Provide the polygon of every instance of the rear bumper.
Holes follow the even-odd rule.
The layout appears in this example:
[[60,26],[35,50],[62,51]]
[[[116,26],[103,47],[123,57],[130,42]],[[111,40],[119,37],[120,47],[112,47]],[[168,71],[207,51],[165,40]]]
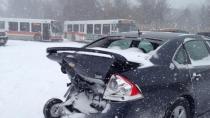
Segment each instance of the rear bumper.
[[126,102],[127,103],[112,102],[111,105],[110,109],[105,113],[91,114],[86,117],[87,118],[163,118],[165,111],[163,106],[159,106],[154,103],[156,102],[147,102],[143,100],[136,100],[138,101]]

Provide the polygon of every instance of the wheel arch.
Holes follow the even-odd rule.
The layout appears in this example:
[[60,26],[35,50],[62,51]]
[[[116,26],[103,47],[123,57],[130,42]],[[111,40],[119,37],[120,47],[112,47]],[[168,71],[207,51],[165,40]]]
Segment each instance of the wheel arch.
[[193,117],[195,114],[195,102],[194,98],[190,95],[183,95],[180,97],[185,99],[189,102],[190,106],[190,110]]

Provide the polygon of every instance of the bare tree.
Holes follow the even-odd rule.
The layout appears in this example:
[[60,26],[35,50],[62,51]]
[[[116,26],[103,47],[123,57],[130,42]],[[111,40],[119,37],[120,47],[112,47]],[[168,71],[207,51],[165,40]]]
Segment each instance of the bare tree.
[[210,4],[206,4],[208,5],[203,5],[200,11],[200,23],[201,31],[209,31],[210,29]]
[[170,10],[168,2],[168,0],[140,0],[140,5],[138,9],[139,13],[139,18],[140,24],[144,24],[152,27],[158,28],[162,26],[165,21],[165,17],[167,13],[168,14]]
[[101,7],[100,9],[97,5],[97,1],[95,0],[65,0],[64,5],[63,12],[63,16],[67,17],[66,18],[66,19],[73,20],[82,20],[87,19],[85,20],[91,19],[95,19],[93,18],[97,19],[99,18],[98,13],[101,12]]

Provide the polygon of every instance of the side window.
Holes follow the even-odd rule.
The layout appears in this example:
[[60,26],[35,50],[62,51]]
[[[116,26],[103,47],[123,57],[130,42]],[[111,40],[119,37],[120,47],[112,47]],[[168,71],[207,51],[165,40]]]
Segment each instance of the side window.
[[110,26],[111,28],[110,24],[103,24],[103,34],[110,34]]
[[180,47],[174,58],[174,60],[178,63],[183,65],[187,64],[187,55],[185,49],[182,47],[184,46]]
[[130,48],[130,46],[132,42],[132,40],[119,40],[112,42],[108,47],[108,48],[121,49],[126,49]]
[[138,48],[143,50],[144,51],[146,52],[144,53],[148,53],[154,50],[154,48],[151,42],[144,40],[140,42]]
[[210,57],[209,52],[204,42],[205,41],[190,41],[186,43],[185,46],[188,53],[189,54],[192,65],[204,65],[208,63],[209,65],[210,61]]
[[94,33],[97,34],[101,34],[101,24],[95,24],[94,27]]
[[18,22],[9,22],[9,31],[18,31]]
[[5,29],[5,22],[4,21],[0,21],[0,29]]
[[41,32],[41,23],[33,23],[31,24],[32,32]]
[[80,32],[84,32],[84,24],[80,24]]
[[30,27],[29,23],[23,22],[21,22],[20,25],[20,31],[24,31],[29,32],[30,31]]
[[73,27],[73,31],[75,32],[79,32],[79,25],[78,24],[74,24]]
[[68,32],[72,32],[73,30],[73,28],[71,24],[67,25],[67,30]]
[[87,24],[87,34],[93,34],[93,24]]

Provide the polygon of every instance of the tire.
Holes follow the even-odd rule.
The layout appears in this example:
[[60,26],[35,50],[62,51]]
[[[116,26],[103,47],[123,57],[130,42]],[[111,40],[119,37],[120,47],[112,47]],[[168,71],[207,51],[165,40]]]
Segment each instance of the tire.
[[52,113],[52,108],[56,106],[54,105],[57,105],[61,103],[63,103],[63,101],[59,99],[55,98],[51,98],[53,99],[48,100],[43,109],[43,113],[45,118],[61,118],[60,114],[55,114],[57,115],[53,114]]
[[183,117],[181,118],[193,118],[192,114],[191,113],[190,105],[188,101],[189,100],[187,100],[184,98],[179,98],[179,99],[175,101],[175,103],[170,106],[167,110],[165,114],[164,118],[179,118],[176,116],[180,116],[182,114]]

